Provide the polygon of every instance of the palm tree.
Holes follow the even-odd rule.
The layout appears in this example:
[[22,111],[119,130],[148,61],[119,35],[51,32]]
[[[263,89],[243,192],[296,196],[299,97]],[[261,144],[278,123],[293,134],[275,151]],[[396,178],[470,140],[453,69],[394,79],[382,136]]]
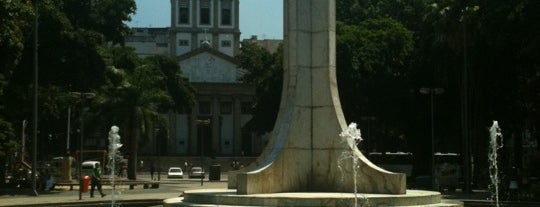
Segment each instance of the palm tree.
[[173,59],[163,56],[153,56],[145,59],[131,71],[114,68],[110,68],[108,75],[109,81],[103,89],[100,98],[101,108],[101,112],[107,120],[102,123],[116,124],[124,128],[122,138],[127,144],[128,148],[128,152],[123,154],[129,155],[128,160],[128,179],[136,180],[137,158],[138,146],[140,141],[151,137],[153,126],[165,126],[166,122],[160,114],[168,110],[189,110],[193,104],[193,90],[189,84],[182,78],[180,69],[178,65]]

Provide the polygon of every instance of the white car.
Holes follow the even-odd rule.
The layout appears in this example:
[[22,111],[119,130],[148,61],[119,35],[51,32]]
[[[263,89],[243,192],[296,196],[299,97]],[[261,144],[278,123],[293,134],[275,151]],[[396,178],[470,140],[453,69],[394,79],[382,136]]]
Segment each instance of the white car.
[[168,178],[183,178],[183,172],[181,168],[179,167],[170,167],[168,171]]
[[190,178],[194,178],[196,177],[201,178],[205,178],[205,173],[203,168],[201,167],[192,167],[189,173],[188,177]]

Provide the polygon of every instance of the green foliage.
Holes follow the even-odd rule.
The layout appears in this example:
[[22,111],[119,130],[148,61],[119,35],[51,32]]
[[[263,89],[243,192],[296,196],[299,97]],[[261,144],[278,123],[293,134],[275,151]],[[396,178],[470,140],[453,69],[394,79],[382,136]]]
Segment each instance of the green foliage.
[[111,48],[113,66],[108,68],[106,75],[106,83],[99,91],[96,102],[98,105],[101,121],[105,126],[118,125],[124,129],[124,136],[127,144],[126,151],[130,154],[128,178],[136,180],[136,167],[137,157],[132,153],[138,151],[138,145],[147,141],[156,127],[166,128],[166,121],[161,114],[173,109],[185,112],[190,110],[194,102],[194,91],[182,74],[177,62],[169,56],[151,56],[142,60],[135,55],[133,48],[121,47],[117,48]]
[[[29,120],[32,115],[33,92],[34,84],[33,75],[34,51],[34,26],[35,8],[39,17],[38,22],[39,98],[38,116],[40,121],[38,139],[48,141],[51,146],[47,153],[63,153],[59,144],[61,140],[58,136],[65,136],[65,116],[68,106],[79,103],[70,99],[68,95],[70,91],[89,92],[95,91],[112,81],[108,76],[111,72],[108,68],[111,64],[107,41],[121,42],[129,30],[123,21],[129,20],[129,14],[134,12],[135,6],[134,0],[83,1],[63,0],[39,0],[34,9],[34,1],[24,0],[0,0],[0,111],[6,121],[14,123],[24,120]],[[74,114],[79,114],[79,109],[75,107]]]
[[14,131],[10,123],[1,118],[0,119],[0,158],[4,158],[9,155],[10,155],[15,152],[18,146],[17,142],[15,140],[15,136]]
[[281,98],[281,91],[283,83],[283,45],[281,45],[275,53],[271,53],[262,47],[253,42],[245,41],[242,44],[241,53],[235,57],[240,63],[239,67],[247,70],[242,79],[244,83],[256,86],[256,102],[253,109],[253,113],[254,117],[246,124],[245,128],[258,133],[261,134],[271,131],[274,125],[277,115]]
[[6,77],[8,78],[21,59],[22,52],[25,47],[24,41],[31,34],[30,29],[33,22],[33,9],[30,1],[0,0],[0,92]]
[[342,0],[336,2],[337,20],[349,24],[356,24],[369,19],[390,18],[398,21],[409,29],[415,31],[417,31],[422,22],[423,17],[428,8],[428,0]]
[[65,0],[63,3],[63,10],[68,18],[70,19],[72,25],[76,27],[85,28],[92,30],[104,35],[106,41],[123,44],[125,35],[130,34],[131,30],[123,23],[131,20],[130,15],[136,12],[136,5],[134,0],[101,0],[97,2],[90,1],[70,0]]
[[[422,149],[421,143],[429,141],[430,114],[429,110],[430,104],[429,98],[418,93],[420,87],[438,87],[446,89],[444,93],[435,97],[434,102],[436,106],[435,116],[436,150],[456,152],[460,152],[460,144],[457,138],[461,136],[461,121],[460,116],[464,90],[469,94],[466,104],[470,112],[468,119],[473,138],[472,143],[477,169],[482,168],[485,151],[486,141],[477,137],[487,137],[484,128],[490,125],[492,120],[497,120],[502,123],[507,134],[521,134],[525,130],[537,133],[538,120],[539,86],[540,24],[535,20],[540,18],[540,3],[528,0],[506,1],[502,0],[486,1],[445,0],[441,1],[427,0],[346,0],[337,2],[337,19],[342,22],[338,24],[337,46],[338,76],[342,103],[346,116],[358,121],[361,116],[377,117],[375,128],[371,134],[381,140],[402,134],[412,143],[414,153],[420,157],[427,157],[430,153]],[[383,37],[388,34],[375,31],[363,32],[357,27],[371,20],[387,18],[394,20],[412,32],[413,45],[406,50],[409,55],[401,56],[394,46],[393,53],[386,56],[382,55],[389,47],[378,43],[376,37]],[[399,77],[383,76],[387,71],[400,72]],[[401,57],[404,63],[388,61],[388,57]],[[360,94],[356,99],[350,98],[351,94]],[[366,121],[359,126],[369,127]],[[463,88],[464,82],[468,83],[468,88]],[[382,42],[393,41],[390,37]]]
[[[410,92],[408,80],[410,75],[409,66],[414,47],[413,33],[407,29],[400,23],[390,18],[377,18],[365,20],[355,24],[346,24],[338,21],[337,28],[336,52],[337,56],[337,75],[341,101],[346,119],[350,122],[359,122],[363,130],[370,123],[361,121],[368,117],[373,117],[384,122],[387,127],[386,129],[380,128],[373,132],[385,137],[402,137],[406,130],[406,122],[401,122],[404,118],[409,116],[408,111],[409,103],[400,101],[409,96]],[[388,147],[385,150],[397,150]],[[384,146],[395,146],[390,144]],[[406,150],[405,147],[399,150]]]
[[337,38],[337,44],[339,48],[345,50],[351,57],[350,61],[354,70],[359,73],[368,74],[380,73],[397,74],[402,73],[408,57],[411,53],[413,49],[413,44],[412,33],[396,21],[388,18],[381,19],[369,19],[360,23],[359,25],[346,25],[342,23],[338,23]]
[[142,61],[140,57],[135,53],[135,49],[130,47],[114,47],[110,49],[113,61],[113,63],[112,63],[116,68],[120,68],[125,70],[129,72],[133,72],[134,71],[136,67],[140,65]]

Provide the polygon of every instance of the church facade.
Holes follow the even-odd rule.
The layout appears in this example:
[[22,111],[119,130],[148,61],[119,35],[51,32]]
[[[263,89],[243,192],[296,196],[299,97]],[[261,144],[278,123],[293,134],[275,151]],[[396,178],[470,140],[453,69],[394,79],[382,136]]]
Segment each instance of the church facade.
[[196,104],[190,113],[172,111],[165,115],[168,120],[169,126],[167,130],[157,129],[148,145],[141,147],[141,153],[148,155],[177,155],[234,156],[254,154],[260,153],[262,148],[259,141],[249,132],[241,129],[252,118],[251,109],[254,102],[255,88],[249,85],[243,84],[240,80],[244,72],[233,57],[239,52],[240,42],[239,17],[239,0],[171,0],[171,28],[134,28],[134,36],[127,38],[126,46],[134,47],[141,58],[153,54],[166,54],[176,58],[183,73],[195,90],[196,96]]
[[179,56],[183,55],[200,47],[205,42],[210,43],[212,48],[216,49],[222,53],[232,57],[238,53],[240,40],[239,19],[239,0],[171,0],[171,27],[170,31],[171,35],[170,49],[170,53]]

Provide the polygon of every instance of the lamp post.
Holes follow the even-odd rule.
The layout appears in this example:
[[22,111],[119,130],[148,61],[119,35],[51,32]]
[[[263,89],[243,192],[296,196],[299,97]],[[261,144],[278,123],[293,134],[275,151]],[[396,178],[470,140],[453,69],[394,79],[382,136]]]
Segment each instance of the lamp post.
[[[201,134],[200,154],[200,158],[201,166],[203,173],[203,174],[201,177],[201,186],[203,186],[204,174],[205,174],[203,162],[204,150],[204,138],[205,140],[204,133],[204,129],[201,130]],[[206,126],[210,124],[210,119],[204,119],[202,120],[197,120],[197,123],[200,125]]]
[[71,105],[68,106],[67,121],[67,125],[66,142],[66,154],[69,160],[70,148],[70,142],[71,124]]
[[78,168],[79,186],[79,200],[82,200],[82,190],[83,186],[82,173],[83,151],[84,131],[84,117],[83,119],[84,113],[84,102],[86,99],[90,99],[94,97],[96,93],[89,93],[73,92],[69,92],[72,97],[80,99],[81,108],[81,112],[79,118],[81,126],[80,127],[80,138],[79,143],[80,147],[79,152],[79,164]]
[[434,129],[434,96],[440,94],[444,93],[444,89],[442,88],[422,88],[418,91],[422,94],[426,95],[430,95],[431,103],[431,176],[432,188],[434,189],[436,188],[435,181],[435,157],[434,152],[435,154]]
[[154,128],[154,136],[156,151],[156,153],[158,161],[157,171],[158,181],[160,181],[161,164],[160,151],[160,147],[159,149],[160,143],[157,137],[159,132],[159,128]]
[[36,0],[34,3],[35,16],[34,19],[34,48],[33,52],[34,57],[33,66],[33,76],[34,80],[33,93],[33,125],[32,158],[33,158],[32,163],[32,172],[31,170],[33,195],[38,197],[37,188],[36,172],[37,170],[37,145],[38,123],[38,90],[39,84],[38,77],[39,79],[38,56],[38,28],[39,22],[38,1]]

